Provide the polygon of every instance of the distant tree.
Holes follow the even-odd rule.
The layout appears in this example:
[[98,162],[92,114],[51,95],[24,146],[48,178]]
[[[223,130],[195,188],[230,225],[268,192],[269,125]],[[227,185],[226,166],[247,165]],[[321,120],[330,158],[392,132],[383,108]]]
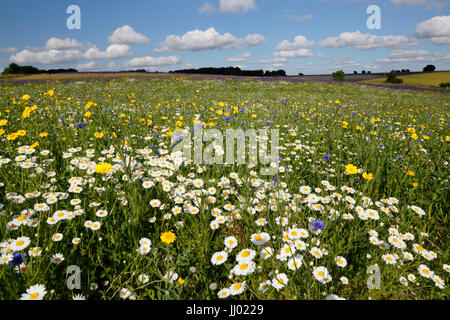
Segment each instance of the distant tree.
[[393,70],[388,74],[386,82],[391,83],[402,83],[403,81],[403,80],[396,77],[396,74],[394,70]]
[[363,69],[361,73],[363,74],[366,74],[366,71],[364,70]]
[[343,81],[345,78],[345,73],[341,70],[337,71],[332,74],[333,79],[336,81]]
[[436,67],[433,65],[428,65],[423,68],[423,72],[431,72],[435,71]]
[[371,71],[367,71],[367,74],[371,74]]
[[358,72],[357,71],[353,71],[354,74],[358,74]]
[[304,74],[302,73],[297,74],[300,76],[304,76]]
[[407,71],[405,72],[410,73],[410,70],[408,69],[405,70]]

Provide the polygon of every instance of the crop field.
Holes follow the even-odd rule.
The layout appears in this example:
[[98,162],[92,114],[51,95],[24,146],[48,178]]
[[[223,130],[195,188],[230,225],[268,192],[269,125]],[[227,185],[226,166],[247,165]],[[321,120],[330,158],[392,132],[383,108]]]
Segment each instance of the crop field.
[[[66,82],[0,83],[0,299],[95,300],[149,299],[254,300],[392,299],[409,300],[448,299],[450,275],[449,222],[449,93],[415,91],[336,83],[229,80],[196,80],[184,75],[168,78]],[[226,150],[205,135],[213,131],[266,129],[278,132],[278,156],[268,165],[247,157],[245,163],[194,161],[198,149],[184,148],[193,154],[191,159],[175,148],[181,142],[176,132],[198,133],[205,153],[224,154]],[[273,174],[262,174],[261,167],[275,168]]]
[[[403,80],[403,83],[397,85],[401,86],[414,86],[418,87],[429,88],[440,89],[440,84],[443,83],[450,82],[450,71],[444,71],[440,72],[436,72],[424,73],[408,75],[400,75],[396,77]],[[376,84],[384,84],[387,78],[381,78],[377,79],[365,80],[361,82]],[[390,85],[395,85],[394,83]]]

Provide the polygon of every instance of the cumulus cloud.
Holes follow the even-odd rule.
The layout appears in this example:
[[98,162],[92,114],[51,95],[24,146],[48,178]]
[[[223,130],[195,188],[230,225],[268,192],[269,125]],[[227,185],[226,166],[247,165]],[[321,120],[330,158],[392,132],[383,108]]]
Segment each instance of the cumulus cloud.
[[48,39],[44,48],[44,49],[49,50],[53,50],[51,49],[58,50],[79,49],[83,49],[84,45],[80,42],[75,39],[65,38],[66,39],[61,39],[54,37],[50,37],[52,38]]
[[176,56],[160,57],[144,56],[146,57],[135,58],[131,60],[124,62],[123,65],[128,68],[150,68],[160,66],[175,65],[180,63],[181,61],[181,57]]
[[75,68],[76,69],[79,71],[96,71],[98,68],[97,64],[93,61],[86,63],[77,65]]
[[81,51],[77,49],[63,50],[52,49],[38,52],[27,49],[25,49],[9,57],[9,61],[19,64],[25,65],[32,64],[45,65],[62,64],[74,62],[83,57],[83,55]]
[[389,64],[394,64],[412,62],[420,62],[424,63],[433,62],[450,59],[450,54],[446,55],[438,53],[431,54],[431,52],[423,50],[410,51],[406,50],[391,50],[386,58],[378,58],[374,60],[378,63]]
[[135,31],[132,27],[128,25],[124,25],[124,26],[118,28],[114,31],[112,35],[108,37],[108,41],[111,43],[116,44],[136,44],[147,43],[150,41],[147,37],[142,34]]
[[214,49],[227,50],[237,47],[242,41],[241,39],[235,37],[229,33],[220,34],[212,27],[204,31],[197,29],[186,33],[182,36],[174,35],[170,35],[166,37],[165,41],[160,44],[160,48],[155,49],[156,52],[192,51],[210,50]]
[[212,4],[208,2],[204,2],[203,4],[198,10],[200,14],[206,13],[210,13],[214,11],[215,10],[213,5]]
[[233,13],[246,12],[250,10],[256,10],[257,8],[256,4],[254,0],[220,0],[219,5],[221,11],[224,12],[229,12]]
[[84,53],[83,57],[87,59],[107,59],[122,58],[130,55],[131,53],[129,51],[130,47],[128,45],[122,44],[112,44],[103,52],[99,50],[96,46],[94,46],[90,48]]
[[15,47],[9,47],[5,48],[0,48],[0,52],[5,53],[11,54],[16,52],[19,50]]
[[295,50],[288,50],[275,52],[274,55],[275,57],[282,58],[290,59],[295,58],[302,58],[307,57],[314,56],[310,49],[299,49]]
[[249,52],[245,52],[247,53],[244,53],[235,57],[233,57],[226,60],[229,62],[242,62],[247,60],[247,58],[249,58],[251,54]]
[[339,48],[345,47],[364,50],[368,50],[378,48],[387,48],[396,49],[401,48],[407,46],[414,46],[420,43],[416,40],[409,40],[406,36],[400,35],[395,35],[379,36],[371,34],[364,34],[358,31],[354,32],[345,32],[341,33],[338,37],[330,37],[323,40],[319,42],[319,45],[324,47]]
[[418,24],[417,25],[412,33],[419,38],[428,38],[432,42],[436,44],[450,44],[450,15],[446,16],[436,16],[428,20],[423,21]]
[[263,35],[259,34],[248,34],[244,40],[248,47],[255,46],[266,41],[265,37]]
[[277,45],[276,50],[279,51],[295,50],[300,49],[306,49],[310,48],[314,45],[314,41],[312,41],[308,40],[305,36],[300,35],[295,37],[293,42],[289,42],[288,40],[284,40]]

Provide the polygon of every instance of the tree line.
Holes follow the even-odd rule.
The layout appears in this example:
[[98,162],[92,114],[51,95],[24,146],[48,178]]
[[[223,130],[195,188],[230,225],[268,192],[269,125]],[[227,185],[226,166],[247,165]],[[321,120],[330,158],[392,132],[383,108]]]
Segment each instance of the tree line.
[[245,76],[254,76],[258,77],[271,76],[286,76],[286,72],[284,70],[270,71],[265,71],[265,73],[262,69],[256,70],[242,70],[238,67],[222,67],[218,68],[212,67],[205,67],[207,68],[189,69],[184,69],[180,70],[170,71],[170,73],[178,73],[201,74],[209,74],[222,75]]
[[31,66],[21,66],[15,63],[11,63],[8,67],[3,70],[2,74],[27,74],[25,75],[33,74],[37,74],[46,73],[50,74],[63,73],[67,73],[78,72],[77,70],[72,68],[66,69],[57,69],[41,70],[35,67]]

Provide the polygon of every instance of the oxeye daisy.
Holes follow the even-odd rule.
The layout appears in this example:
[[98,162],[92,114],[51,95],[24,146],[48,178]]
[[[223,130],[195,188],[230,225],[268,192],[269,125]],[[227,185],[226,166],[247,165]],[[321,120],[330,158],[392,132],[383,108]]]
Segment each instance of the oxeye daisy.
[[29,287],[26,291],[26,293],[22,294],[20,300],[42,300],[46,294],[47,292],[44,285],[39,284]]
[[341,256],[337,256],[335,259],[336,264],[340,267],[344,268],[347,264],[347,262],[345,258]]
[[231,236],[224,238],[224,243],[225,247],[229,249],[233,249],[238,245],[238,241],[235,237]]
[[263,293],[267,292],[267,291],[271,286],[272,282],[270,280],[266,280],[266,281],[261,282],[258,288],[258,290],[262,292]]
[[52,240],[56,242],[61,241],[63,238],[63,234],[59,233],[55,233],[52,237]]
[[15,240],[10,244],[9,248],[14,251],[20,251],[26,248],[27,248],[30,243],[31,242],[29,237],[23,236],[24,237],[20,237]]
[[211,263],[214,265],[218,265],[222,264],[227,261],[228,256],[227,252],[223,251],[219,251],[219,252],[214,253],[211,259]]
[[226,298],[231,295],[231,290],[228,288],[224,288],[220,290],[219,291],[217,294],[218,298],[222,299]]
[[100,210],[96,211],[95,215],[98,217],[106,217],[108,214],[109,213],[105,210]]
[[149,277],[145,274],[141,274],[138,276],[138,280],[143,284],[147,283],[149,281]]
[[64,257],[62,253],[57,253],[52,256],[50,261],[55,264],[59,264],[66,259]]
[[289,280],[286,274],[284,273],[280,273],[276,275],[276,276],[272,281],[272,283],[271,283],[274,288],[278,290],[283,288],[284,287],[285,287]]
[[257,252],[251,249],[242,249],[236,256],[236,261],[240,262],[244,262],[252,260],[255,257],[256,253]]
[[241,276],[245,276],[250,274],[254,272],[256,268],[256,264],[252,261],[245,261],[237,264],[232,270],[232,272],[236,275]]
[[245,290],[246,284],[245,280],[244,282],[239,282],[232,284],[229,288],[231,296],[232,295],[238,295],[242,293]]
[[301,267],[303,259],[303,256],[301,255],[297,255],[292,258],[289,259],[287,263],[288,269],[295,271]]
[[341,283],[345,285],[349,283],[349,281],[347,277],[343,276],[340,278]]
[[421,264],[420,266],[419,264],[418,270],[420,275],[426,278],[432,278],[434,276],[434,272],[429,269],[427,265]]

